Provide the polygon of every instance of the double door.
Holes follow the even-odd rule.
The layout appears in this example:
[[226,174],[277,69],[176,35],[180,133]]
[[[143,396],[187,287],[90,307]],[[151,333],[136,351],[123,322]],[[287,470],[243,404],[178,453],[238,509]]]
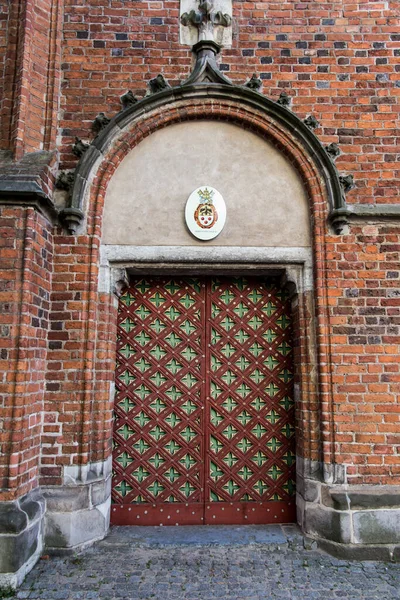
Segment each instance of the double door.
[[246,278],[227,279],[221,278],[149,278],[134,281],[121,297],[119,301],[114,432],[112,505],[111,518],[114,524],[155,525],[279,523],[295,521],[295,464],[292,333],[290,315],[290,303],[285,292],[274,281]]

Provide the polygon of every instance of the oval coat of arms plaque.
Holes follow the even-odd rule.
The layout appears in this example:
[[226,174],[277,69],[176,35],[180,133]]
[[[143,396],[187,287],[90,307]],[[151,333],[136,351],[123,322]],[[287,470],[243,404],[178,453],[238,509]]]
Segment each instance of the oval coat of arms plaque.
[[185,218],[187,226],[191,233],[197,238],[201,240],[210,240],[219,235],[225,225],[226,215],[226,206],[223,197],[215,188],[208,186],[202,186],[193,191],[187,200],[185,212]]

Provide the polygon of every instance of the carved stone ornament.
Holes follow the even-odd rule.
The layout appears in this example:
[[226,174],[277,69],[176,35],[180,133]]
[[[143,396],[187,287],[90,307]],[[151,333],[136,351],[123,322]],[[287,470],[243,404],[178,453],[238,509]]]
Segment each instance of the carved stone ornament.
[[291,97],[284,91],[282,91],[277,101],[278,104],[285,107],[289,107],[291,103]]
[[310,115],[304,119],[304,124],[312,130],[313,130],[319,127],[319,123],[315,116],[314,115]]
[[120,97],[120,101],[122,106],[122,110],[125,110],[132,106],[138,102],[138,100],[135,96],[131,90],[130,90]]
[[214,41],[222,47],[232,46],[232,0],[181,0],[180,17],[180,42],[185,45],[193,46],[200,41]]
[[58,177],[55,184],[57,189],[62,190],[69,192],[70,192],[73,186],[74,182],[75,176],[73,172],[61,172]]
[[347,193],[355,187],[353,175],[340,175],[339,178],[340,183],[343,189],[344,193]]
[[77,136],[75,139],[75,143],[72,148],[72,151],[75,156],[79,158],[86,152],[89,147],[89,144],[84,142],[80,139]]
[[96,117],[93,122],[92,128],[93,132],[97,135],[101,131],[109,124],[110,120],[103,112],[100,112]]
[[325,149],[326,151],[332,160],[335,160],[341,153],[339,146],[335,143],[332,143],[325,147]]
[[260,91],[262,87],[262,80],[258,77],[256,73],[254,73],[249,81],[245,83],[245,86],[254,91]]
[[150,94],[154,94],[169,88],[171,87],[165,79],[161,73],[154,78],[149,81],[149,92]]

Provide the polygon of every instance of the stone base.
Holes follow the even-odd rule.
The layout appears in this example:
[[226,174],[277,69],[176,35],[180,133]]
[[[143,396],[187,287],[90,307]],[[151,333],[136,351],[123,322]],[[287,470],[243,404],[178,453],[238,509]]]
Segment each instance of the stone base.
[[44,541],[44,529],[43,525],[45,510],[45,501],[39,490],[34,490],[17,501],[0,503],[0,587],[10,587],[15,588],[21,583],[26,575],[36,563],[43,549]]
[[342,484],[330,484],[299,476],[298,481],[297,506],[298,522],[305,534],[316,541],[319,547],[340,558],[360,560],[400,560],[400,486],[350,486]]
[[111,497],[111,460],[100,463],[93,464],[83,467],[66,467],[64,473],[64,486],[46,487],[42,489],[47,505],[45,520],[45,536],[46,552],[54,554],[66,554],[78,551],[105,537],[109,529]]

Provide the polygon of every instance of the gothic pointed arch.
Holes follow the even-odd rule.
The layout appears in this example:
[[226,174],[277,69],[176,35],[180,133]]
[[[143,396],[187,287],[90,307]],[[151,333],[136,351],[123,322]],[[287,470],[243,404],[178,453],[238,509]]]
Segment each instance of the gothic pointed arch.
[[259,83],[254,75],[245,85],[234,85],[219,69],[215,60],[219,47],[213,41],[202,41],[195,45],[196,61],[192,74],[179,86],[171,88],[161,75],[150,82],[150,91],[141,101],[125,101],[123,110],[110,120],[104,118],[99,125],[100,131],[92,143],[85,149],[76,169],[69,204],[61,213],[61,217],[71,233],[75,233],[80,224],[84,220],[86,207],[90,204],[88,197],[94,182],[105,175],[110,176],[126,153],[152,132],[167,125],[188,120],[211,119],[231,121],[247,128],[271,141],[286,155],[300,173],[307,187],[314,186],[317,180],[322,183],[321,191],[325,201],[325,218],[329,218],[338,232],[346,219],[347,211],[344,192],[345,188],[334,163],[334,154],[320,142],[313,130],[318,124],[313,116],[303,120],[290,110],[287,102],[271,100],[259,92]]

